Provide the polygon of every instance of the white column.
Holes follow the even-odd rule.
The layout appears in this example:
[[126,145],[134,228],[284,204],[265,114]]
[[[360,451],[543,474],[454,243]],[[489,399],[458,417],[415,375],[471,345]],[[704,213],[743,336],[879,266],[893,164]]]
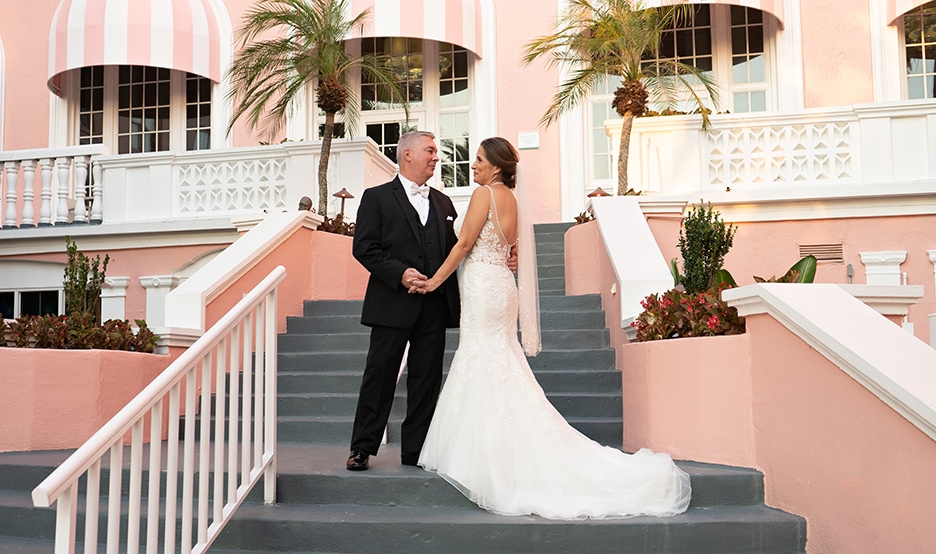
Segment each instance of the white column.
[[171,275],[159,275],[157,276],[148,276],[140,277],[140,281],[142,285],[146,290],[146,318],[147,324],[149,328],[165,327],[165,299],[169,292],[179,284],[179,278]]
[[899,286],[903,284],[901,278],[900,265],[906,260],[906,251],[881,251],[877,252],[860,252],[861,261],[865,266],[866,280],[866,284],[871,285],[890,285]]
[[4,163],[2,169],[6,177],[6,208],[3,228],[13,228],[17,227],[17,213],[16,209],[19,162],[15,161],[9,161]]
[[125,319],[125,310],[126,290],[130,282],[130,277],[107,277],[101,291],[101,321],[103,322],[112,319]]

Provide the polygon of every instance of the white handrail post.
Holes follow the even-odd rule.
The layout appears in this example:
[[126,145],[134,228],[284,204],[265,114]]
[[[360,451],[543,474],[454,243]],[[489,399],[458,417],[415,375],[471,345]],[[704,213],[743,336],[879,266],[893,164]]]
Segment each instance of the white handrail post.
[[19,163],[16,161],[9,161],[3,163],[3,171],[6,177],[6,208],[3,228],[14,228],[18,226],[17,221],[17,211],[16,207],[17,199],[17,190]]
[[55,554],[74,554],[74,549],[76,533],[77,517],[77,492],[78,486],[76,481],[71,487],[59,497],[56,512],[55,546],[54,547]]
[[266,454],[271,457],[264,473],[264,504],[276,504],[276,491],[277,459],[276,455],[277,433],[276,417],[277,411],[277,349],[276,345],[277,337],[276,329],[277,321],[277,290],[275,289],[267,296],[265,313],[266,317],[266,343],[265,354],[266,358],[265,369],[266,380],[265,391],[265,430],[264,437]]
[[119,550],[121,501],[122,497],[122,467],[123,451],[122,440],[118,439],[110,449],[110,459],[108,499],[106,554],[118,554]]
[[23,169],[23,180],[24,184],[23,199],[23,209],[21,227],[34,227],[35,223],[34,219],[35,211],[34,207],[35,197],[34,183],[36,164],[36,160],[24,160],[20,163]]

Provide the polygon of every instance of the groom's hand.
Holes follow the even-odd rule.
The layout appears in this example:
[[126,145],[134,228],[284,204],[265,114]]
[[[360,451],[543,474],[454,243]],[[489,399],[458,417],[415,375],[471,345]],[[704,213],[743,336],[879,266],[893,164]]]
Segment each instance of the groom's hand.
[[509,255],[507,262],[508,267],[512,272],[516,273],[518,266],[518,262],[517,249],[516,245],[513,245],[510,250]]
[[407,268],[404,273],[401,279],[401,284],[406,288],[409,293],[417,292],[418,283],[422,283],[427,280],[427,277],[415,269],[413,268]]

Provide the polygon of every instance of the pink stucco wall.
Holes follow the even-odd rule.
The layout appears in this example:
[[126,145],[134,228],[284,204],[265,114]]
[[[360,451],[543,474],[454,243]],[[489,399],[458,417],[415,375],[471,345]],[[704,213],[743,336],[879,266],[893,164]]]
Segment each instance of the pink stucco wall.
[[757,466],[754,436],[751,372],[751,353],[748,334],[706,338],[701,337],[625,344],[620,348],[624,413],[624,449],[631,452],[646,447],[668,452],[675,458],[749,467]]
[[[143,245],[137,248],[115,249],[104,251],[83,248],[80,236],[74,240],[81,251],[92,259],[98,256],[103,260],[106,254],[111,257],[105,274],[110,277],[129,277],[130,281],[126,290],[125,309],[125,318],[130,320],[139,319],[146,319],[146,290],[140,282],[140,276],[167,275],[205,253],[225,246],[212,244],[166,247],[147,247]],[[62,242],[62,252],[22,255],[0,256],[1,260],[15,260],[52,261],[64,264],[67,260],[67,255],[64,249],[65,242],[63,237]]]
[[625,450],[645,447],[671,453],[675,458],[752,467],[765,472],[765,503],[807,518],[808,552],[820,553],[924,552],[936,541],[936,529],[927,522],[936,487],[936,443],[862,386],[770,316],[748,316],[745,336],[679,339],[625,345],[623,371]]
[[541,61],[523,68],[520,64],[523,45],[538,36],[550,33],[556,18],[558,5],[554,2],[541,2],[536,4],[536,9],[531,9],[529,4],[512,0],[495,0],[497,53],[497,134],[517,144],[518,133],[540,132],[540,148],[520,151],[523,183],[530,187],[529,197],[532,201],[531,214],[534,223],[559,221],[561,217],[560,179],[557,162],[560,158],[559,125],[555,124],[545,129],[539,128],[539,121],[549,105],[559,79],[557,69],[547,69]]
[[286,268],[287,276],[278,288],[278,332],[285,332],[286,317],[302,315],[303,300],[331,300],[362,299],[366,285],[368,274],[364,269],[351,255],[352,238],[309,229],[301,228],[286,239],[215,298],[210,301],[206,311],[206,328],[208,328],[228,311],[249,291],[280,264]]
[[0,419],[0,451],[43,450],[77,448],[158,375],[171,361],[169,356],[116,351],[88,350],[60,350],[0,348]]
[[[873,101],[872,62],[870,32],[870,10],[868,0],[812,0],[800,3],[802,31],[802,51],[804,71],[804,103],[806,108],[836,106]],[[796,26],[799,22],[790,22],[787,27]]]

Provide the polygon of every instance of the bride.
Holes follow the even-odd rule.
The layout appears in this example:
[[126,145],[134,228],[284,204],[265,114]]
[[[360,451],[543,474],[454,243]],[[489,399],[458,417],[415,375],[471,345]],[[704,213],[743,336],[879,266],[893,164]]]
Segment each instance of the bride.
[[632,455],[598,444],[571,427],[549,402],[534,377],[517,337],[518,297],[514,276],[506,264],[507,254],[519,236],[518,204],[513,192],[519,155],[507,140],[497,137],[483,140],[473,164],[474,179],[480,186],[473,192],[457,243],[435,276],[418,283],[411,292],[432,292],[462,263],[458,275],[461,298],[460,342],[444,385],[419,460],[419,466],[439,474],[480,507],[501,515],[537,514],[550,519],[612,518],[644,515],[669,516],[685,512],[690,500],[690,479],[667,455],[644,449]]

